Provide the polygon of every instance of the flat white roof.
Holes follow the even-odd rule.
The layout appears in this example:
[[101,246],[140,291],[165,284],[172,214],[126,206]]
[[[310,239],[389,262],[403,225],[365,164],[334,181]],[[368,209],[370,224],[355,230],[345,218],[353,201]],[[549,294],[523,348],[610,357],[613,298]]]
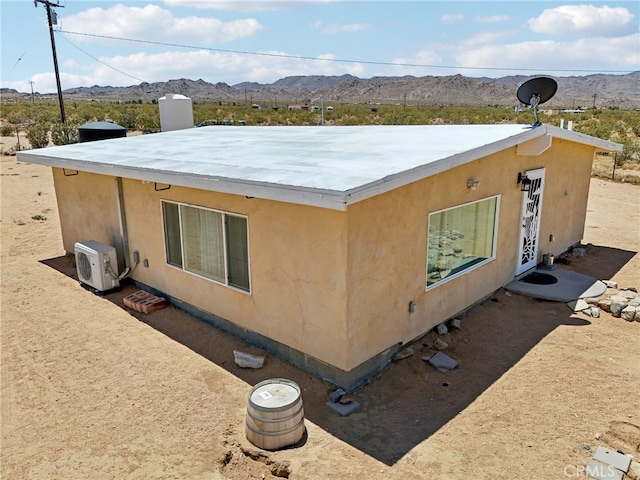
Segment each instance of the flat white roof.
[[591,145],[606,150],[620,150],[621,145],[555,127],[543,125],[533,128],[527,125],[385,126],[258,127],[234,126],[211,126],[62,146],[19,152],[17,160],[68,169],[181,186],[344,210],[348,204],[370,197],[544,135],[549,135]]

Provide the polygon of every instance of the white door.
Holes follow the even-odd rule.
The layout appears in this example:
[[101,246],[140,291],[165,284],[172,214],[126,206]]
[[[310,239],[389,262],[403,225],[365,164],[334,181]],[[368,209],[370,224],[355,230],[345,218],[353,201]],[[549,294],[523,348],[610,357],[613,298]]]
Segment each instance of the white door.
[[516,272],[517,276],[528,270],[533,268],[537,265],[540,221],[544,183],[545,168],[535,170],[527,171],[526,175],[531,181],[530,190],[522,193],[522,207],[519,244],[518,251],[518,262]]

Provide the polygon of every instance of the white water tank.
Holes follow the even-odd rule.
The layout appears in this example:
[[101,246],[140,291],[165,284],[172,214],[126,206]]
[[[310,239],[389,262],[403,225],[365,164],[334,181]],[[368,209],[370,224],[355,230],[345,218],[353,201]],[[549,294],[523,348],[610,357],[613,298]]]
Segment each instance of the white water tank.
[[190,128],[194,127],[193,111],[192,106],[192,100],[184,95],[176,94],[168,94],[158,100],[161,128],[162,132]]

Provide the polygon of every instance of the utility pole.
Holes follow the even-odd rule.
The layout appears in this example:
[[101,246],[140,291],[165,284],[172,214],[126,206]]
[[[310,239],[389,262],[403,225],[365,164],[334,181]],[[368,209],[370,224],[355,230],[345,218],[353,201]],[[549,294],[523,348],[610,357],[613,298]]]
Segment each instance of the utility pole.
[[33,86],[35,82],[30,80],[27,82],[30,84],[31,88],[31,92],[32,104],[34,103],[34,93]]
[[324,126],[324,108],[323,95],[320,96],[320,97],[312,99],[310,102],[312,103],[317,100],[320,100],[321,104],[321,126]]
[[57,7],[64,8],[58,3],[54,3],[47,0],[34,0],[34,4],[37,8],[37,4],[40,3],[44,5],[47,11],[47,16],[52,50],[54,67],[56,79],[58,97],[61,115],[61,121],[68,141],[69,139],[69,135],[67,129],[66,120],[60,78],[55,43],[53,26],[54,22],[53,19],[56,14],[52,11],[51,7]]

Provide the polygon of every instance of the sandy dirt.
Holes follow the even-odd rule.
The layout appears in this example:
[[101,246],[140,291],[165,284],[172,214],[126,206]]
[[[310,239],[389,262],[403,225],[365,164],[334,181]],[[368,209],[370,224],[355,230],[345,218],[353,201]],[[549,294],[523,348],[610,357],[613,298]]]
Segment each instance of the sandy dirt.
[[[497,292],[493,300],[477,306],[462,320],[462,329],[440,337],[450,345],[446,353],[459,361],[461,368],[443,375],[421,359],[433,353],[434,332],[415,344],[415,355],[394,363],[366,387],[352,395],[362,409],[348,417],[340,417],[325,405],[329,385],[269,355],[262,370],[239,369],[233,361],[233,348],[256,354],[261,352],[171,307],[144,316],[125,307],[121,298],[137,289],[127,285],[123,290],[100,298],[78,285],[72,259],[64,256],[51,172],[47,167],[18,163],[13,156],[1,157],[1,436],[1,479],[242,479],[253,478],[328,479],[551,479],[584,478],[584,467],[599,444],[640,456],[640,322],[627,322],[604,313],[599,319],[573,313],[566,305]],[[585,235],[588,257],[574,259],[564,267],[640,289],[640,187],[593,179]],[[249,390],[258,382],[271,377],[289,378],[301,385],[307,433],[300,445],[276,452],[261,451],[245,440],[244,421]]]

